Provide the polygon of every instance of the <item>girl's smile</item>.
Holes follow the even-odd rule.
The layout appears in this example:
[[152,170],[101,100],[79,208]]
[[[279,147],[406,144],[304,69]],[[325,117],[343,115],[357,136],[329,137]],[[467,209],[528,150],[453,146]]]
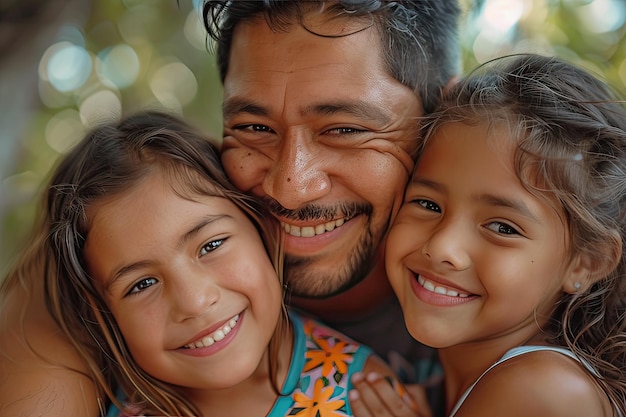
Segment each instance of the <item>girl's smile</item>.
[[101,283],[104,297],[122,332],[131,354],[145,371],[168,383],[205,390],[231,388],[245,382],[258,371],[265,375],[267,347],[277,326],[281,310],[282,287],[257,230],[245,214],[226,198],[208,195],[182,196],[169,176],[157,172],[148,176],[125,194],[92,207],[92,225],[85,247],[85,254],[91,274]]
[[414,280],[412,280],[412,287],[415,294],[420,300],[428,304],[446,306],[452,306],[471,301],[475,296],[472,295],[460,289],[442,285],[432,280],[425,278],[421,275],[416,275]]
[[439,127],[425,147],[406,192],[405,201],[388,236],[386,258],[388,275],[404,309],[406,325],[417,340],[434,347],[447,347],[501,337],[522,342],[535,334],[550,315],[555,302],[562,293],[562,286],[569,271],[567,237],[562,214],[546,201],[538,198],[524,188],[511,166],[515,144],[506,127],[481,123],[450,122]]

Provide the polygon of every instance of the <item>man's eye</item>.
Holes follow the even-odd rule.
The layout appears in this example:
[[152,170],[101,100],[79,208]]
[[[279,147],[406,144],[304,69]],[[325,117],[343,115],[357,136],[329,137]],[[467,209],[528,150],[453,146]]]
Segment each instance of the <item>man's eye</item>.
[[365,132],[365,130],[348,127],[341,127],[337,128],[331,129],[326,132],[328,134],[333,134],[342,135],[360,133]]
[[266,132],[273,133],[274,131],[270,128],[267,126],[259,124],[241,124],[234,127],[235,130],[245,131],[252,132]]
[[150,278],[146,278],[142,279],[134,285],[131,289],[128,294],[136,294],[141,292],[150,287],[158,282],[159,281],[155,278],[151,277]]
[[200,256],[203,256],[215,250],[221,246],[224,243],[225,239],[220,239],[216,240],[210,241],[203,245],[200,251]]
[[419,205],[427,210],[432,211],[439,213],[441,213],[441,210],[439,206],[435,203],[429,200],[423,199],[416,199],[412,201]]

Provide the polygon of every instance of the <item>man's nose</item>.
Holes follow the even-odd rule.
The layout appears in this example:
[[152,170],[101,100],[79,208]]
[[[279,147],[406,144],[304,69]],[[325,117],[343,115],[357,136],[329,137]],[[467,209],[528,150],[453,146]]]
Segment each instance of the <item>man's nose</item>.
[[331,181],[325,170],[325,162],[321,146],[315,143],[306,133],[292,130],[280,142],[280,147],[271,166],[266,173],[263,182],[263,189],[266,194],[278,202],[284,207],[292,210],[319,199],[329,193],[331,188]]

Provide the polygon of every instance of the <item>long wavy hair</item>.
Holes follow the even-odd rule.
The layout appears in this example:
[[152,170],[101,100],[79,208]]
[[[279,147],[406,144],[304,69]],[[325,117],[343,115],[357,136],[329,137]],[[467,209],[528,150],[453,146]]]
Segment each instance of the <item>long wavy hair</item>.
[[[116,124],[108,124],[95,128],[59,163],[47,187],[44,203],[44,218],[39,243],[18,265],[24,272],[29,260],[37,259],[42,266],[40,273],[32,278],[45,280],[45,298],[50,314],[85,361],[101,398],[107,398],[119,407],[123,407],[116,398],[116,389],[122,391],[131,404],[146,415],[167,415],[196,416],[201,414],[195,406],[170,385],[154,378],[142,370],[132,358],[114,318],[86,270],[82,254],[90,229],[89,208],[103,199],[121,195],[150,173],[160,171],[166,173],[174,190],[183,198],[191,199],[204,195],[223,197],[234,203],[256,226],[271,260],[282,283],[282,262],[279,228],[257,200],[238,191],[228,180],[223,170],[215,147],[210,140],[174,116],[156,112],[146,112],[133,115]],[[278,344],[286,332],[287,316],[284,308],[270,345],[270,372],[275,391],[279,391],[276,375]],[[15,271],[14,276],[29,276]]]
[[529,192],[549,203],[565,216],[563,220],[569,232],[569,254],[572,258],[581,254],[591,261],[592,270],[604,272],[603,276],[585,291],[564,293],[543,331],[549,336],[554,344],[568,348],[595,368],[600,376],[593,376],[622,414],[626,414],[626,110],[611,89],[592,74],[556,58],[530,54],[499,58],[481,66],[446,94],[439,108],[423,124],[424,146],[437,128],[445,123],[456,121],[475,123],[486,121],[492,125],[507,126],[516,146],[514,158],[516,174]]

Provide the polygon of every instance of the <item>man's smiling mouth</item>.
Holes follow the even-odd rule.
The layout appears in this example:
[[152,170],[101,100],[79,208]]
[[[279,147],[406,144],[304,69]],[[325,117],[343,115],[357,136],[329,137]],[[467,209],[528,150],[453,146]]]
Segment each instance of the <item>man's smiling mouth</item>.
[[333,230],[341,226],[346,222],[346,218],[341,218],[313,226],[300,226],[292,225],[281,221],[281,226],[286,233],[292,236],[297,237],[313,237]]

